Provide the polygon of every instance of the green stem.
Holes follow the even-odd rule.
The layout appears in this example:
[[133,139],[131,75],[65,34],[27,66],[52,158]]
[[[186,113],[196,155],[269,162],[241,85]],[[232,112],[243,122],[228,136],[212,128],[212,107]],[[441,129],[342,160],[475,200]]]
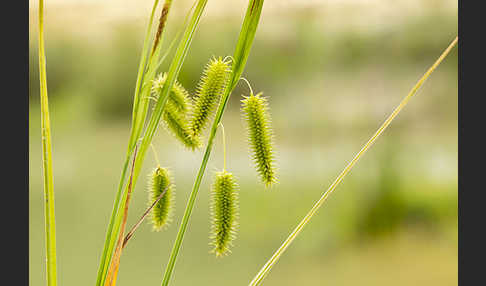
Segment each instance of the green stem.
[[[132,114],[132,129],[131,133],[127,152],[129,153],[139,135],[136,130],[140,124],[138,113],[139,113],[139,106],[141,99],[139,93],[144,73],[147,60],[147,55],[149,52],[149,45],[150,37],[152,29],[153,21],[155,12],[159,2],[159,0],[155,0],[151,12],[143,45],[142,52],[142,56],[139,64],[137,77],[134,96],[134,102]],[[129,155],[127,154],[127,158]]]
[[177,49],[173,60],[169,68],[166,84],[163,87],[159,99],[156,104],[141,142],[139,152],[135,164],[133,182],[135,184],[139,176],[144,159],[159,124],[168,98],[168,94],[173,85],[174,84],[186,56],[203,11],[208,0],[199,0],[189,24]]
[[47,285],[52,286],[57,285],[56,241],[55,216],[54,204],[55,206],[53,183],[52,156],[51,136],[50,127],[50,121],[48,103],[46,68],[46,63],[44,45],[44,23],[43,18],[44,4],[44,0],[39,0],[39,65],[40,87],[41,121],[43,171],[45,204],[45,226],[46,250]]
[[137,130],[141,128],[137,127],[144,124],[138,120],[137,121],[140,99],[139,90],[146,64],[150,38],[154,16],[159,0],[155,0],[152,9],[143,45],[142,54],[139,65],[137,79],[135,89],[134,101],[131,132],[126,157],[122,170],[122,174],[119,183],[106,235],[103,252],[102,254],[97,277],[96,285],[98,286],[103,285],[107,272],[113,250],[113,246],[119,229],[119,223],[116,219],[118,215],[118,211],[123,188],[127,173],[130,157],[136,142],[136,138],[138,138]]
[[367,151],[390,124],[393,120],[405,106],[408,102],[417,92],[424,82],[448,54],[457,43],[457,36],[436,61],[427,71],[411,90],[408,94],[385,121],[369,140],[355,156],[351,161],[315,204],[280,247],[262,268],[249,285],[253,286],[260,285],[267,274],[292,242],[307,224],[313,216],[322,205],[328,197],[351,170],[353,166],[357,163],[361,156]]
[[222,136],[223,152],[223,171],[226,171],[226,140],[225,136],[224,127],[221,121],[220,125],[221,125]]
[[226,87],[211,128],[210,134],[202,162],[197,175],[194,185],[187,203],[180,227],[169,258],[169,261],[166,267],[162,283],[163,286],[168,286],[175,264],[187,227],[195,202],[197,195],[210,155],[214,141],[215,136],[231,93],[238,81],[244,69],[254,38],[258,24],[264,0],[250,0],[234,54],[233,61],[232,71],[229,83]]
[[[154,49],[149,59],[149,63],[148,68],[144,76],[143,80],[142,89],[140,93],[140,100],[141,104],[137,111],[137,116],[136,120],[139,122],[144,122],[148,112],[149,104],[149,97],[151,92],[153,79],[154,79],[158,69],[165,58],[172,48],[173,45],[179,37],[181,29],[177,34],[165,53],[162,57],[160,56],[162,45],[162,34],[157,42],[157,45]],[[134,138],[139,138],[143,128],[143,124],[138,124],[134,132]],[[162,15],[167,15],[173,0],[166,0],[163,9],[167,12],[162,12]],[[189,18],[190,13],[194,5],[186,16],[184,23],[185,25]],[[159,29],[163,29],[163,25],[161,28],[159,23]]]
[[[168,77],[163,89],[151,115],[136,158],[133,175],[133,187],[135,187],[145,156],[154,135],[160,122],[164,107],[168,98],[168,93],[174,84],[182,65],[188,50],[201,15],[206,4],[207,0],[202,1],[200,0],[188,26],[185,31],[169,69]],[[141,131],[141,126],[144,122],[141,120],[132,130],[131,141],[133,145],[129,147],[127,156],[122,173],[115,202],[105,243],[105,246],[98,274],[97,286],[103,285],[118,234],[122,218],[122,213],[126,201],[127,187],[123,188],[127,170],[130,155],[135,145],[138,140],[132,139],[139,137],[132,134]],[[140,104],[135,112],[144,113],[145,107]],[[173,1],[165,1],[170,3]],[[139,96],[138,100],[142,100]],[[137,118],[138,115],[133,118]],[[152,62],[157,63],[157,61]]]

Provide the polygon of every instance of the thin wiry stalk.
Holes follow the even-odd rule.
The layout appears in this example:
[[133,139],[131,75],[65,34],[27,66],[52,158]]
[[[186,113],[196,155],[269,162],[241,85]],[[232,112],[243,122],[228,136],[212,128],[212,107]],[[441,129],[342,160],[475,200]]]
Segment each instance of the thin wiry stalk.
[[351,170],[353,166],[357,163],[361,156],[367,151],[390,124],[393,120],[406,105],[410,99],[414,96],[425,81],[449,53],[453,47],[457,44],[458,38],[457,36],[435,62],[415,85],[408,94],[395,109],[369,140],[348,164],[342,172],[324,193],[294,230],[253,279],[249,285],[252,286],[260,285],[263,280],[288,247],[307,224],[313,216],[322,205],[328,197]]
[[143,221],[154,207],[162,198],[168,190],[169,186],[167,186],[163,191],[156,199],[147,209],[142,215],[136,224],[132,227],[124,238],[122,247],[124,248],[130,239],[134,234]]
[[38,45],[39,63],[40,91],[41,117],[42,151],[44,189],[45,207],[45,225],[47,282],[48,286],[53,286],[57,285],[56,241],[55,214],[55,207],[53,181],[52,158],[52,149],[51,142],[50,121],[48,103],[47,83],[46,72],[46,62],[44,46],[44,19],[43,15],[44,7],[44,0],[39,0],[39,41]]
[[245,67],[247,59],[249,55],[254,38],[259,21],[264,0],[250,0],[236,47],[233,59],[232,69],[229,82],[225,89],[222,97],[214,120],[211,129],[210,134],[204,156],[189,198],[186,207],[179,230],[170,255],[168,263],[166,267],[162,283],[163,286],[168,286],[184,236],[195,202],[202,178],[206,168],[212,148],[214,139],[220,122],[231,93],[238,81]]

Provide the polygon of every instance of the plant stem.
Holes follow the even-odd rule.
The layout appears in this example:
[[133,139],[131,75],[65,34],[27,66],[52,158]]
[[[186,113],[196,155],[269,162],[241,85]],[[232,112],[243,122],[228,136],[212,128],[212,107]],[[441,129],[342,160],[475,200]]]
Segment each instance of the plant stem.
[[280,257],[297,236],[301,232],[303,228],[322,205],[328,197],[351,170],[353,166],[357,163],[360,158],[373,144],[376,140],[385,130],[413,96],[414,96],[425,81],[449,53],[453,47],[457,44],[458,38],[457,36],[436,61],[415,85],[407,95],[369,140],[355,156],[336,179],[324,193],[294,230],[264,266],[251,282],[249,285],[253,286],[260,285],[263,280]]
[[[129,179],[127,199],[125,206],[123,217],[123,221],[121,226],[121,230],[119,234],[117,244],[115,249],[115,253],[113,254],[113,258],[111,261],[105,281],[104,285],[109,286],[116,285],[116,280],[122,249],[121,245],[122,245],[123,236],[127,218],[128,214],[128,206],[131,196],[132,188],[133,166],[132,162],[132,169],[131,174]],[[134,163],[137,151],[136,146],[134,152],[134,157],[133,161]]]
[[112,286],[116,285],[116,280],[120,262],[120,259],[123,247],[122,247],[124,232],[127,220],[129,203],[131,196],[132,191],[133,167],[137,153],[137,148],[135,145],[134,155],[128,187],[128,191],[123,216],[123,221],[121,225],[121,231],[120,231],[115,251],[114,255],[114,259],[112,260],[108,271],[107,278],[105,281],[105,286]]
[[154,16],[159,0],[155,0],[152,9],[145,37],[142,51],[142,55],[140,60],[135,90],[131,132],[126,156],[113,207],[107,231],[102,255],[98,271],[96,285],[99,286],[104,284],[104,280],[106,277],[108,266],[110,263],[114,245],[114,240],[116,239],[119,228],[120,220],[115,219],[119,217],[118,212],[120,208],[120,201],[125,180],[127,173],[130,157],[134,146],[139,135],[138,131],[142,128],[138,126],[144,124],[138,120],[138,118],[140,99],[139,90],[146,64],[150,37]]
[[57,285],[56,241],[55,214],[55,207],[53,181],[52,158],[52,149],[51,142],[50,121],[48,103],[47,83],[46,72],[46,62],[44,46],[44,23],[43,19],[44,5],[44,0],[39,0],[39,41],[38,45],[39,53],[39,66],[40,88],[41,121],[43,173],[44,185],[45,211],[45,227],[46,251],[47,285],[52,286]]
[[[146,153],[159,124],[168,96],[170,90],[175,82],[188,50],[201,15],[208,0],[199,0],[198,5],[182,38],[169,69],[167,80],[152,113],[138,152],[135,162],[133,174],[133,187],[135,187]],[[141,132],[144,121],[140,120],[132,130],[127,155],[122,172],[122,176],[118,188],[107,234],[96,285],[99,286],[104,284],[115,244],[120,228],[122,217],[122,213],[125,206],[127,195],[127,187],[124,188],[124,183],[127,171],[129,159],[135,144],[138,140],[134,134]],[[141,107],[139,102],[138,107],[134,109],[134,113],[145,112],[146,107]],[[134,102],[138,102],[142,100],[139,96]],[[136,121],[139,115],[134,115]],[[157,60],[152,62],[157,65]],[[173,3],[170,0],[165,3]]]
[[140,124],[138,114],[140,109],[139,106],[141,99],[139,93],[146,65],[147,60],[147,56],[149,48],[149,42],[152,29],[153,21],[155,12],[159,2],[159,0],[155,0],[152,8],[143,45],[141,58],[139,64],[137,78],[135,88],[133,108],[132,115],[132,131],[130,136],[128,148],[127,153],[130,153],[131,147],[135,142],[136,138],[138,138],[136,130]]
[[166,267],[162,283],[163,286],[168,286],[175,264],[187,227],[195,202],[200,185],[207,165],[214,141],[218,126],[221,121],[224,111],[231,93],[238,81],[244,69],[254,38],[260,17],[264,0],[250,0],[234,54],[232,69],[230,80],[221,99],[216,115],[211,128],[210,134],[204,155],[194,185],[187,203],[180,227],[169,258],[169,261]]
[[223,122],[220,122],[222,134],[223,156],[223,171],[226,171],[226,140],[225,136],[224,127],[222,123]]
[[174,84],[189,48],[194,34],[207,1],[208,0],[199,0],[199,1],[192,18],[179,45],[174,58],[169,68],[167,79],[160,94],[159,99],[149,120],[148,125],[141,142],[140,149],[135,162],[133,181],[135,185],[141,170],[141,169],[146,153],[150,146],[151,142],[160,122],[163,111],[168,98],[168,94],[173,85]]

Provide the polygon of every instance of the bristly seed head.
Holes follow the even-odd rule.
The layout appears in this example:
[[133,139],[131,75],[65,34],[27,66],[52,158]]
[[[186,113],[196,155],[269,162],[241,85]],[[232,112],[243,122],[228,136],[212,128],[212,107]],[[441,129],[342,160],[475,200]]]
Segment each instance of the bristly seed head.
[[[199,136],[193,136],[190,131],[187,116],[191,109],[191,103],[189,99],[189,94],[179,82],[175,82],[171,91],[169,94],[169,98],[166,104],[163,117],[167,131],[175,137],[185,146],[194,151],[201,146],[201,140]],[[153,86],[157,99],[161,89],[165,83],[167,76],[166,72],[165,74],[160,74],[154,82]]]
[[165,228],[169,225],[172,220],[174,209],[175,185],[170,182],[171,181],[170,174],[168,170],[159,166],[150,174],[149,187],[149,205],[152,205],[162,193],[167,188],[166,192],[153,208],[151,215],[151,219],[153,226],[153,230],[158,231]]
[[242,108],[243,116],[247,124],[248,135],[250,148],[251,156],[254,161],[257,171],[259,174],[266,187],[278,182],[276,175],[275,161],[273,147],[273,132],[271,126],[271,120],[268,108],[268,103],[267,98],[263,97],[261,92],[255,95],[251,92],[250,96],[246,97],[242,100]]
[[[180,111],[184,113],[188,112],[191,108],[191,104],[188,91],[177,81],[173,85],[171,92],[169,94],[169,98],[168,102],[170,102]],[[162,89],[166,81],[167,77],[167,73],[164,72],[158,75],[154,81],[152,86],[152,90],[155,95],[157,100]]]
[[211,223],[212,221],[210,239],[212,240],[211,245],[215,247],[211,250],[218,257],[223,255],[227,255],[234,239],[235,240],[238,223],[237,221],[239,208],[238,203],[238,186],[232,173],[222,171],[220,172],[216,172],[211,194]]
[[229,80],[230,68],[230,62],[224,60],[220,57],[217,58],[213,57],[206,66],[197,88],[195,100],[190,121],[190,128],[192,135],[199,136],[207,125],[219,102],[221,96]]
[[202,145],[201,141],[200,136],[193,136],[189,131],[187,119],[185,118],[184,114],[177,110],[176,106],[171,102],[167,102],[163,116],[165,124],[167,130],[181,142],[185,146],[193,151],[198,148]]

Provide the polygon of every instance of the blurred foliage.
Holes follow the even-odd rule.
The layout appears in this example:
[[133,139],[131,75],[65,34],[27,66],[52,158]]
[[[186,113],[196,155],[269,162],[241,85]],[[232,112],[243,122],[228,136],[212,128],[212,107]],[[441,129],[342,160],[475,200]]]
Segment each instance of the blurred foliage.
[[[281,85],[282,81],[298,78],[306,78],[324,71],[343,72],[350,75],[358,69],[369,66],[386,66],[392,68],[429,64],[457,32],[457,19],[441,14],[431,14],[419,19],[412,18],[406,26],[389,26],[377,32],[364,34],[353,30],[344,30],[337,34],[326,35],[326,30],[318,23],[319,15],[306,15],[296,14],[291,20],[293,30],[290,37],[261,37],[257,47],[252,50],[251,64],[246,73],[254,86],[266,86],[270,90]],[[66,86],[84,91],[86,100],[93,100],[93,107],[98,117],[109,119],[127,119],[131,112],[131,104],[139,56],[141,36],[140,31],[128,23],[120,23],[111,28],[109,42],[102,45],[84,42],[73,35],[59,34],[52,35],[47,43],[49,88],[54,100]],[[235,39],[239,28],[239,22],[226,20],[227,24],[219,26],[215,19],[209,19],[202,26],[212,27],[208,29],[201,29],[192,47],[179,79],[187,88],[193,92],[204,65],[212,55],[228,55],[232,53],[233,44],[229,39]],[[455,70],[457,66],[457,53],[452,53],[441,69]],[[37,61],[31,61],[30,86],[36,86],[38,81]],[[30,44],[31,59],[36,57],[36,41],[32,40]],[[33,102],[38,101],[38,89],[31,89],[30,97]],[[173,39],[175,33],[170,33],[165,42],[167,48]],[[246,92],[246,87],[236,89],[235,93]],[[181,22],[173,25],[180,26]]]

